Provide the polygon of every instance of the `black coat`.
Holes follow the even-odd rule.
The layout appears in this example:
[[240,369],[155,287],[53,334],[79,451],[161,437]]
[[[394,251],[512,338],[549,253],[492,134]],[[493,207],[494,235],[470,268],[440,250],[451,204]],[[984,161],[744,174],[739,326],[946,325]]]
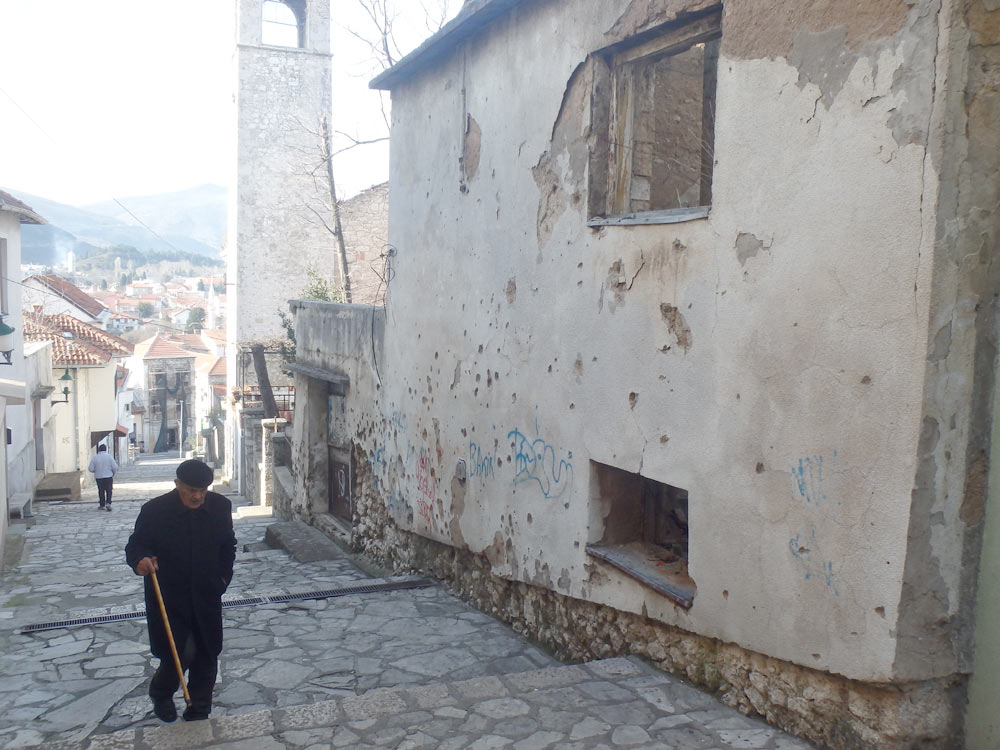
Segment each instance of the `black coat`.
[[[182,503],[177,490],[147,501],[141,509],[125,550],[127,562],[133,569],[143,557],[157,557],[157,576],[175,642],[180,650],[192,631],[197,630],[207,648],[216,656],[222,651],[222,622],[221,597],[232,578],[236,544],[232,521],[230,500],[217,493],[207,492],[203,506],[195,510],[188,509]],[[144,582],[148,629],[152,653],[162,659],[172,658],[151,578],[147,575]]]

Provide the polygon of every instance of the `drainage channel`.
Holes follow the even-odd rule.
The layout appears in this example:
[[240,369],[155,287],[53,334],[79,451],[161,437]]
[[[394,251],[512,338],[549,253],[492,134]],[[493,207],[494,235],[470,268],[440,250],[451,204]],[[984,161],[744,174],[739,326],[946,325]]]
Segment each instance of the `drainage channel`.
[[[355,595],[427,588],[436,585],[432,579],[419,578],[410,580],[357,586],[308,592],[267,596],[258,596],[222,601],[222,609],[230,608],[307,600],[315,600]],[[101,624],[146,618],[146,609],[140,609],[133,612],[30,624],[21,627],[16,632],[23,634],[86,625]]]

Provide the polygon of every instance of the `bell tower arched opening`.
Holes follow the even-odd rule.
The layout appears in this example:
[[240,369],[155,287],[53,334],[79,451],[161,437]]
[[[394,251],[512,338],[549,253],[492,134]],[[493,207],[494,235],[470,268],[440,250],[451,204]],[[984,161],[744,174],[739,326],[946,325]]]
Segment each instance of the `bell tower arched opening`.
[[261,42],[265,45],[295,48],[304,48],[306,37],[306,0],[264,0],[262,10]]

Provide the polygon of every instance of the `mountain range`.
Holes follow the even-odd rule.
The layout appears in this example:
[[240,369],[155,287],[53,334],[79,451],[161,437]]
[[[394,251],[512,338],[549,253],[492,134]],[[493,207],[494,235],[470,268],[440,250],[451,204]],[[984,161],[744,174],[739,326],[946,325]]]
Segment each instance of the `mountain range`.
[[76,207],[13,189],[3,188],[28,204],[49,223],[45,225],[22,225],[22,263],[49,265],[63,264],[70,249],[78,257],[85,257],[98,248],[122,244],[145,250],[192,252],[212,258],[219,258],[226,228],[226,188],[214,185],[203,185],[191,189],[158,195],[136,196]]

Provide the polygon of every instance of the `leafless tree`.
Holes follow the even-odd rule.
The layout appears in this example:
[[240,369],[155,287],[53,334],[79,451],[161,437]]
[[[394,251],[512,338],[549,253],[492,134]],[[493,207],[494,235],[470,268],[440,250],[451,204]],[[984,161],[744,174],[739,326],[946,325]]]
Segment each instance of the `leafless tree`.
[[[299,126],[311,134],[317,147],[313,154],[303,154],[307,161],[306,169],[313,182],[314,194],[322,197],[306,204],[311,220],[321,224],[334,238],[337,254],[337,280],[344,302],[352,303],[352,291],[335,177],[334,159],[340,154],[355,148],[388,140],[389,117],[385,99],[379,91],[383,121],[385,125],[384,132],[365,135],[352,134],[333,129],[324,115],[316,125],[299,122]],[[394,65],[404,54],[396,35],[400,4],[411,0],[356,0],[366,19],[365,29],[345,29],[369,49],[373,69],[383,71]],[[432,35],[444,25],[456,0],[419,0],[427,32]],[[335,146],[335,136],[340,145]]]

